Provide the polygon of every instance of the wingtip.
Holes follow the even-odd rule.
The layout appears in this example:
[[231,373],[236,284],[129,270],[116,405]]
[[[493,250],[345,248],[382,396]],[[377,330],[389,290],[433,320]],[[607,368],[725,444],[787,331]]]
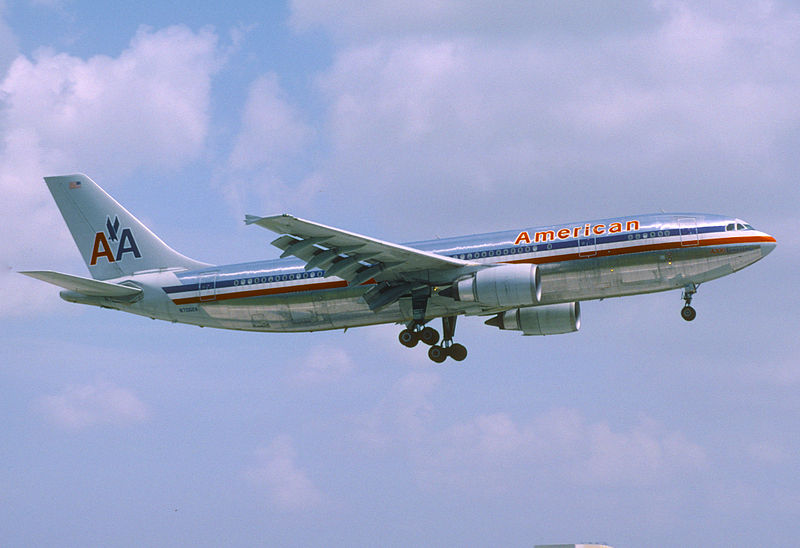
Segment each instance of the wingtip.
[[261,219],[261,217],[252,215],[246,214],[244,221],[246,225],[254,224],[255,223]]

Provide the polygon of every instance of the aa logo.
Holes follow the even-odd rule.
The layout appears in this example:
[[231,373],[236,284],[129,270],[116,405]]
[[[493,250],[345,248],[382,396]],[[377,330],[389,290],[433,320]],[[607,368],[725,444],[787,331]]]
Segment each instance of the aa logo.
[[[122,259],[125,253],[132,253],[135,258],[141,258],[141,254],[135,240],[130,228],[123,228],[120,233],[120,223],[116,215],[113,224],[109,216],[106,223],[107,235],[103,232],[97,232],[95,236],[90,265],[96,265],[98,260],[104,257],[109,263],[113,263]],[[116,254],[112,249],[110,242],[116,243]]]

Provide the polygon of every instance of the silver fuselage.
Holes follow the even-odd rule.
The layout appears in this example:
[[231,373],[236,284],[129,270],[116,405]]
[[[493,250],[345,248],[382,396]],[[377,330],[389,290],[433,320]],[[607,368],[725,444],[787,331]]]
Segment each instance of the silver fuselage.
[[[485,265],[508,263],[537,263],[541,273],[541,305],[606,298],[663,291],[695,285],[733,273],[761,259],[775,247],[775,238],[731,217],[698,214],[654,214],[517,230],[405,244],[410,247]],[[355,287],[318,269],[305,270],[303,261],[289,258],[203,268],[196,270],[166,270],[137,273],[111,281],[142,287],[141,299],[131,303],[106,297],[89,297],[65,290],[61,294],[66,300],[122,310],[169,321],[229,329],[276,332],[316,331],[386,323],[409,323],[412,318],[411,298],[403,298],[375,312],[360,297],[374,285],[371,281]],[[427,319],[457,315],[483,315],[503,311],[440,296],[435,287],[425,313]]]

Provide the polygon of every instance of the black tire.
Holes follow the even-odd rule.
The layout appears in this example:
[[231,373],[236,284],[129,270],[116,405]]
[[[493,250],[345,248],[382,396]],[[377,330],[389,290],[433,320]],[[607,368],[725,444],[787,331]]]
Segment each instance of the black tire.
[[454,343],[453,345],[448,348],[448,353],[450,357],[456,361],[463,361],[467,356],[467,349],[462,345],[458,343]]
[[432,346],[436,344],[439,340],[439,333],[434,329],[430,327],[425,327],[419,334],[419,340],[425,344]]
[[696,312],[694,308],[688,305],[687,305],[682,308],[681,312],[681,316],[684,320],[689,321],[694,320],[696,316]]
[[417,345],[419,341],[418,334],[408,329],[403,329],[405,330],[401,331],[398,337],[399,342],[404,346],[411,348]]
[[429,348],[428,355],[431,360],[437,363],[442,363],[446,360],[447,356],[446,350],[442,346],[434,345]]

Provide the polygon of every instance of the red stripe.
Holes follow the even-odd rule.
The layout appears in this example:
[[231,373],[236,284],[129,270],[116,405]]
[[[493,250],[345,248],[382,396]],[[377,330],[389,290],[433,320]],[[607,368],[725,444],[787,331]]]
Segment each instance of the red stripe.
[[317,290],[340,288],[347,287],[348,283],[344,280],[320,283],[300,285],[263,289],[243,291],[232,293],[219,293],[214,296],[208,295],[215,298],[202,298],[198,296],[178,299],[174,299],[173,302],[178,305],[187,304],[244,298],[292,293],[298,293]]
[[[753,236],[751,237],[730,237],[702,240],[697,244],[689,246],[676,242],[647,245],[628,246],[619,248],[599,250],[590,255],[582,255],[575,253],[508,261],[502,261],[506,263],[530,263],[541,264],[619,255],[651,251],[671,249],[681,249],[733,244],[752,243],[776,243],[775,237],[767,236]],[[199,296],[172,300],[177,305],[198,303],[291,293],[298,293],[317,290],[343,288],[349,286],[345,280],[337,281],[299,285],[217,294],[212,298],[202,299]],[[377,283],[373,278],[361,285],[367,285]]]
[[745,238],[737,237],[731,237],[701,240],[696,244],[686,245],[676,242],[647,245],[630,246],[608,249],[599,249],[592,253],[588,252],[582,255],[578,253],[565,254],[527,259],[506,261],[510,263],[530,263],[541,264],[574,260],[578,260],[651,251],[673,249],[682,249],[746,243],[776,243],[775,239],[770,236],[754,236]]

